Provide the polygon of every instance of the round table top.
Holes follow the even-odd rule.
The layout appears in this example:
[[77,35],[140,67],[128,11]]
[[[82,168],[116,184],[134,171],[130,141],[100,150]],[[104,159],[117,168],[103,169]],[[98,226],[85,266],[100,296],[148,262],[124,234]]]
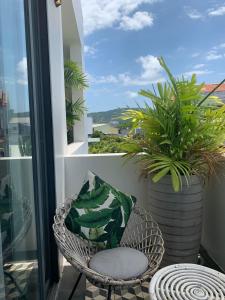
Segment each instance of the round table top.
[[150,283],[149,291],[150,293],[150,300],[225,300],[225,275],[221,273],[206,267],[194,264],[176,264],[161,269],[154,275]]

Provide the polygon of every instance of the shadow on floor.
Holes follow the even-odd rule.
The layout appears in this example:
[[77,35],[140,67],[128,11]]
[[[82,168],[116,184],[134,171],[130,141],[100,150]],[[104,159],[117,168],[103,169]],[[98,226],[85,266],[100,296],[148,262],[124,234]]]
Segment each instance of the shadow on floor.
[[[105,300],[107,297],[107,290],[99,289],[88,282],[86,280],[85,276],[82,276],[81,280],[74,295],[73,296],[72,300]],[[67,300],[70,294],[79,275],[71,265],[65,265],[63,271],[62,277],[59,284],[58,291],[54,300]],[[149,282],[147,281],[140,285],[128,288],[119,289],[112,293],[112,300],[148,300],[149,296],[148,292]]]
[[[68,265],[67,265],[65,266],[64,267],[62,277],[60,281],[56,298],[56,300],[67,300],[70,294],[79,275],[72,266]],[[86,281],[85,276],[82,276],[81,280],[73,296],[72,300],[85,300]]]

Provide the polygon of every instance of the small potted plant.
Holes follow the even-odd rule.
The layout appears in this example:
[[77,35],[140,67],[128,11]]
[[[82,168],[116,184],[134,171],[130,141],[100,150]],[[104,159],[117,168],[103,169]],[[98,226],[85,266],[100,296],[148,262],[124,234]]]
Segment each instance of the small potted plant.
[[[122,118],[132,122],[132,131],[124,146],[126,152],[125,157],[135,159],[140,165],[143,174],[149,178],[148,201],[145,206],[151,213],[159,224],[161,228],[165,242],[165,248],[164,265],[175,263],[188,262],[193,263],[197,261],[201,238],[201,232],[204,182],[207,177],[216,173],[216,166],[224,162],[225,121],[225,105],[211,93],[203,97],[202,92],[203,84],[198,85],[194,74],[190,80],[183,78],[176,80],[161,57],[158,61],[168,75],[168,82],[157,83],[157,89],[153,88],[153,92],[149,90],[141,90],[139,94],[147,98],[150,102],[146,102],[143,108],[139,107],[137,110],[129,109],[124,113]],[[140,133],[137,139],[132,133],[138,128]]]

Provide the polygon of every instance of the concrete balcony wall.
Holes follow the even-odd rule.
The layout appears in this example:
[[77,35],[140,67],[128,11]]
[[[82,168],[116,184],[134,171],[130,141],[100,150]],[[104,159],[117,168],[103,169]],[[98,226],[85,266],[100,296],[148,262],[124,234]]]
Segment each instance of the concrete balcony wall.
[[[130,162],[125,164],[121,154],[103,154],[99,155],[79,155],[67,156],[64,158],[65,170],[65,191],[66,197],[71,197],[79,192],[82,184],[85,180],[88,169],[93,171],[109,183],[122,191],[137,197],[141,204],[147,203],[147,181],[143,179],[140,180],[138,166]],[[219,174],[219,180],[215,179],[210,181],[206,190],[203,226],[202,244],[216,263],[225,271],[225,193],[225,187],[224,183],[225,177],[225,171],[221,170]],[[25,158],[0,158],[0,171],[1,179],[9,173],[12,173],[12,182],[20,196],[30,199],[32,206],[31,208],[34,212],[33,201],[33,191],[32,186],[33,182],[32,173],[32,161],[30,157]],[[25,239],[19,246],[20,252],[24,249],[31,251],[36,251],[36,241],[34,237],[35,227],[33,222]]]
[[66,115],[65,98],[64,75],[63,43],[62,20],[62,11],[61,7],[56,8],[54,2],[55,1],[47,1],[48,15],[49,44],[49,46],[51,81],[52,107],[53,131],[54,139],[55,161],[55,170],[56,190],[57,202],[58,204],[62,203],[65,195],[64,186],[65,186],[64,181],[65,176],[64,173],[64,156],[66,149],[67,144],[66,135],[67,130],[66,127]]
[[[79,193],[80,189],[86,178],[87,171],[90,170],[97,174],[112,185],[124,192],[132,194],[138,198],[141,204],[148,206],[147,188],[148,184],[143,178],[140,180],[138,167],[131,162],[124,165],[124,160],[121,154],[103,154],[99,155],[83,155],[65,156],[65,183],[66,197],[71,197]],[[224,182],[225,178],[225,171],[221,171],[219,175],[220,180],[211,180],[207,186],[205,196],[205,202],[203,226],[202,244],[215,262],[225,271],[225,186]]]
[[[80,0],[69,0],[64,2],[62,6],[58,7],[55,6],[54,1],[47,1],[48,17],[48,22],[49,48],[51,80],[52,106],[52,111],[55,157],[55,172],[57,204],[62,203],[65,196],[65,185],[64,181],[65,177],[64,170],[64,155],[67,154],[82,153],[80,152],[87,153],[87,140],[86,113],[80,122],[77,122],[76,129],[76,135],[75,143],[69,146],[67,144],[66,112],[65,101],[64,72],[64,51],[66,51],[69,58],[76,60],[83,67],[83,34],[82,30],[83,26],[82,13],[80,2]],[[79,94],[80,95],[74,95],[74,99],[78,98],[75,96],[83,96]]]
[[147,183],[145,179],[140,179],[140,172],[137,166],[131,162],[127,162],[125,165],[121,154],[103,154],[99,155],[83,155],[65,156],[65,185],[66,197],[71,197],[74,195],[78,194],[82,185],[85,181],[88,170],[92,171],[98,175],[107,182],[113,186],[119,189],[123,192],[136,196],[138,200],[141,204],[148,199],[146,199],[147,193]]
[[221,269],[225,270],[225,170],[221,169],[218,173],[218,178],[215,178],[209,182],[206,190],[205,197],[203,229],[202,244],[208,253]]
[[[83,42],[83,21],[81,5],[80,0],[68,0],[63,3],[62,8],[62,18],[63,38],[64,60],[71,60],[77,62],[84,71]],[[85,110],[83,117],[81,115],[80,121],[76,121],[74,125],[73,131],[74,135],[74,143],[69,145],[66,153],[71,155],[83,153],[86,154],[88,153],[88,143],[87,120],[87,114]],[[74,102],[78,99],[84,99],[84,94],[82,90],[71,89],[71,96]],[[82,150],[84,152],[80,152],[80,143],[83,143]]]
[[83,44],[84,35],[83,32],[83,16],[82,12],[81,1],[79,0],[72,0],[72,2],[74,10],[76,20],[77,28],[78,31],[81,44]]

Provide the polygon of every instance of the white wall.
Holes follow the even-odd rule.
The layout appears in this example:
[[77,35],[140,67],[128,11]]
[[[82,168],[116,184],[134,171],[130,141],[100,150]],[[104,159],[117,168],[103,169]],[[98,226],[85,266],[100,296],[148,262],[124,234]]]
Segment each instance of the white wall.
[[83,154],[88,152],[88,144],[83,142],[74,142],[76,143],[72,143],[67,146],[66,156],[67,154],[67,156],[74,155]]
[[[82,11],[81,7],[80,0],[68,0],[63,3],[62,8],[63,35],[64,53],[65,60],[69,59],[78,63],[84,71],[83,46],[83,22]],[[83,154],[88,154],[88,134],[86,121],[87,117],[86,111],[80,121],[76,121],[74,127],[74,143],[84,143],[82,148]],[[73,102],[80,98],[84,98],[83,95],[83,91],[80,91],[73,89],[72,94]],[[78,154],[81,148],[74,144],[73,144],[71,148],[71,144],[67,150],[71,155],[75,153]],[[76,150],[79,149],[78,153]]]
[[[79,142],[77,143],[84,142],[84,147],[83,145],[84,150],[83,154],[87,154],[88,152],[88,131],[87,116],[87,112],[85,111],[83,116],[82,116],[80,121],[76,121],[75,123],[73,133],[74,131],[74,142]],[[84,69],[83,52],[83,46],[82,42],[76,41],[76,42],[70,45],[70,59],[77,62],[80,65],[81,69]],[[84,92],[81,90],[77,90],[73,89],[72,92],[72,96],[74,101],[75,101],[80,98],[85,100],[84,97]],[[77,151],[76,154],[78,154]]]
[[55,1],[47,1],[48,15],[49,44],[50,61],[51,83],[52,103],[54,140],[55,160],[55,168],[56,190],[57,203],[59,204],[63,202],[65,193],[65,185],[64,180],[65,176],[64,171],[64,154],[66,150],[67,142],[66,119],[65,100],[64,77],[64,70],[63,47],[62,22],[61,7],[56,8],[54,2]]
[[205,194],[205,199],[204,216],[203,229],[202,244],[209,254],[218,265],[225,271],[225,170],[221,169],[218,174],[218,178],[215,178],[209,182],[208,187]]
[[79,0],[72,0],[72,2],[75,14],[76,22],[77,26],[77,30],[78,30],[81,43],[82,45],[83,43],[83,17],[82,12],[81,1]]
[[147,185],[146,180],[142,178],[140,180],[140,172],[137,166],[130,162],[124,163],[124,159],[121,154],[102,154],[98,155],[79,155],[69,156],[65,157],[66,193],[66,197],[70,198],[74,195],[79,193],[80,189],[86,178],[87,172],[88,170],[92,171],[98,175],[107,182],[113,186],[119,189],[123,192],[136,196],[138,200],[142,203],[146,200],[147,192]]
[[[65,159],[66,197],[69,198],[79,193],[81,187],[86,179],[87,171],[90,170],[94,172],[103,179],[122,191],[135,196],[139,199],[141,204],[146,204],[148,200],[147,193],[147,181],[142,178],[140,180],[140,172],[137,165],[135,165],[130,161],[124,165],[124,160],[121,156],[121,154],[100,154],[98,155],[82,155],[66,156]],[[206,190],[203,227],[202,244],[209,254],[220,267],[225,271],[225,183],[225,170],[221,170],[219,174],[220,180],[216,179],[210,181]]]

